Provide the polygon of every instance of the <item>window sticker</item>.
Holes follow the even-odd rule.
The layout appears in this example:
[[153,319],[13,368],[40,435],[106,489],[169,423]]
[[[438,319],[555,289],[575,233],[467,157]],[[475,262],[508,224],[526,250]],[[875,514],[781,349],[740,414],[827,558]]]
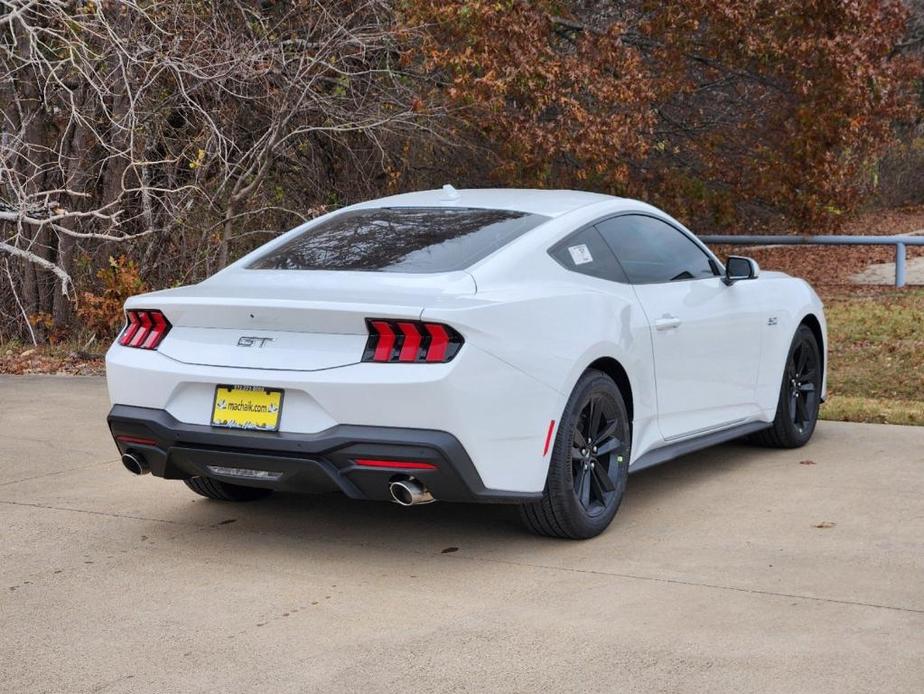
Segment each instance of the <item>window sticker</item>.
[[593,262],[593,258],[591,253],[586,244],[579,244],[574,246],[569,246],[568,250],[575,265],[581,265]]

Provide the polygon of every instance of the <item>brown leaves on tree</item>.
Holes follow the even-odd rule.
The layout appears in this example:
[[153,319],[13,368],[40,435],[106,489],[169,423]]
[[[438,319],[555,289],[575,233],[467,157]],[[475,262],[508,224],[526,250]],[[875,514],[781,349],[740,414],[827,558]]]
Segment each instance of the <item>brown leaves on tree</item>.
[[122,308],[127,297],[145,292],[147,288],[141,278],[137,264],[123,255],[118,258],[109,257],[109,266],[99,270],[96,275],[101,287],[98,293],[90,292],[83,292],[77,304],[76,312],[86,330],[96,337],[105,340],[111,339],[123,322]]
[[[615,17],[602,3],[431,1],[406,3],[405,21],[428,28],[426,38],[407,62],[419,61],[433,76],[436,86],[430,98],[443,98],[456,108],[466,131],[475,131],[496,154],[494,176],[503,184],[586,188],[647,198],[706,228],[731,227],[764,213],[783,214],[788,225],[800,229],[835,228],[874,185],[875,161],[889,142],[894,122],[912,117],[914,81],[922,65],[895,50],[905,28],[906,11],[902,3],[865,0],[832,3],[827,0],[689,0],[681,4],[630,0]],[[556,16],[571,8],[568,18]]]

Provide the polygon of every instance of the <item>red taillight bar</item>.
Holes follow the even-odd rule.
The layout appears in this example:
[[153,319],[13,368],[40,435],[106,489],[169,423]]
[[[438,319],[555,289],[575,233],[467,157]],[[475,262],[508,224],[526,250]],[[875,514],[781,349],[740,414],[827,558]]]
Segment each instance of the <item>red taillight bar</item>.
[[427,360],[439,362],[445,360],[446,355],[449,344],[449,335],[445,327],[439,324],[428,323],[424,325],[431,338],[431,340],[427,354]]
[[398,357],[399,361],[417,361],[421,342],[421,333],[414,323],[408,322],[399,322],[398,326],[404,338]]
[[160,310],[134,309],[126,312],[127,322],[123,331],[118,339],[118,343],[123,346],[151,350],[156,349],[172,326]]
[[366,362],[421,363],[439,363],[451,361],[464,343],[463,337],[454,329],[444,324],[419,321],[399,321],[384,319],[367,319],[369,336],[362,360]]
[[123,345],[123,346],[128,344],[140,326],[140,321],[138,320],[136,312],[132,311],[127,311],[127,324],[119,340],[119,344]]
[[142,344],[146,339],[151,329],[153,321],[148,311],[139,311],[135,313],[140,321],[140,327],[135,333],[133,338],[128,344],[128,346],[137,348],[142,346]]
[[372,361],[389,361],[396,340],[394,331],[388,323],[384,321],[372,321],[370,329],[370,341],[373,334],[377,335],[377,341],[373,351]]

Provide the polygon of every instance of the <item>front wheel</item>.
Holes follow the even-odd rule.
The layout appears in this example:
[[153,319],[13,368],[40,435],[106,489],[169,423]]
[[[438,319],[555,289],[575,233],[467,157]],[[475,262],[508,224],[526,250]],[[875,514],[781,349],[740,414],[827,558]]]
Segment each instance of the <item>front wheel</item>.
[[752,436],[756,443],[777,448],[796,448],[805,445],[813,434],[819,413],[822,378],[822,365],[820,349],[816,337],[810,328],[803,324],[797,330],[787,356],[776,415],[771,427]]
[[616,513],[622,500],[627,482],[630,447],[630,430],[626,407],[618,387],[608,376],[599,371],[589,370],[582,376],[569,399],[557,431],[544,495],[542,500],[520,506],[521,517],[528,528],[539,535],[575,539],[584,539],[596,536],[608,527]]

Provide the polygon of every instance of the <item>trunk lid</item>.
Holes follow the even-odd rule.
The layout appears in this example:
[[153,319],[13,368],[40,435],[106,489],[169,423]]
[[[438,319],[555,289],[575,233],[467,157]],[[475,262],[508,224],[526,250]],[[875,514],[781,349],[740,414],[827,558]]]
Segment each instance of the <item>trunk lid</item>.
[[182,363],[229,367],[309,371],[333,368],[360,362],[368,336],[366,318],[419,318],[424,309],[476,291],[474,280],[465,272],[418,275],[371,272],[276,270],[232,270],[197,285],[151,293],[129,299],[125,308],[161,309],[173,327],[157,351]]

